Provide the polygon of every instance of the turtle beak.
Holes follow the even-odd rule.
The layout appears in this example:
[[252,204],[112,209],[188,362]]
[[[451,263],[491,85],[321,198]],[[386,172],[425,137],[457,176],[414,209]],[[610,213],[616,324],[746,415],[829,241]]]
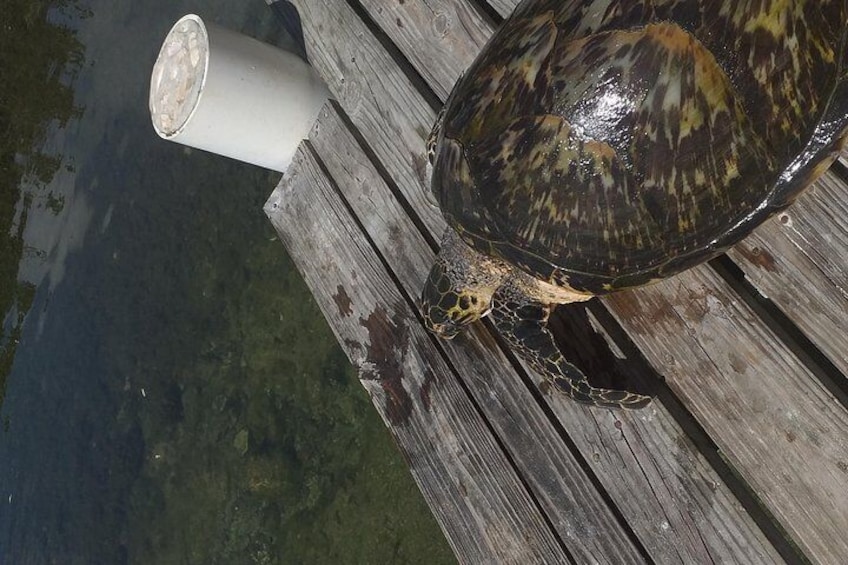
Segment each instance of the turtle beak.
[[437,324],[430,329],[442,339],[450,340],[460,333],[460,328],[452,324]]
[[[461,328],[452,322],[444,316],[438,316],[439,310],[431,308],[430,304],[425,300],[422,304],[422,309],[425,325],[427,329],[438,336],[443,339],[453,339],[459,333]],[[445,321],[435,321],[432,314],[436,314],[436,319],[441,318]]]

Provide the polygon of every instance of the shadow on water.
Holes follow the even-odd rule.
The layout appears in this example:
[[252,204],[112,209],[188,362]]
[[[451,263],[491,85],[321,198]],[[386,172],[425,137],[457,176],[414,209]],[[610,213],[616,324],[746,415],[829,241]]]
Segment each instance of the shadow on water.
[[264,2],[110,2],[94,0],[75,11],[51,11],[50,21],[72,25],[86,53],[75,81],[75,104],[84,110],[64,127],[51,126],[43,144],[62,164],[42,187],[22,184],[31,201],[26,209],[23,194],[0,210],[12,218],[12,236],[0,238],[14,254],[20,293],[4,303],[4,345],[16,344],[0,414],[7,423],[0,437],[0,563],[194,563],[449,562],[454,560],[395,447],[261,209],[279,175],[163,142],[153,134],[146,108],[147,79],[161,41],[173,21],[189,11],[276,44],[285,34]]

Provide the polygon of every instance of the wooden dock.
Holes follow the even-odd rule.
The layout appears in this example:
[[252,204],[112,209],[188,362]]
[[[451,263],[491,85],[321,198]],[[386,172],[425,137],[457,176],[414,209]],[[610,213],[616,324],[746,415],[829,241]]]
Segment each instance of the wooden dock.
[[425,139],[449,90],[517,0],[296,0],[310,61],[327,82],[337,100],[326,107],[292,167],[266,203],[266,211],[399,446],[421,491],[461,563],[848,563],[848,183],[848,160],[842,159],[789,210],[768,222],[724,257],[660,284],[557,310],[558,334],[569,357],[597,376],[655,390],[657,398],[648,409],[632,412],[586,407],[548,390],[540,378],[517,360],[484,322],[450,343],[437,340],[423,328],[416,303],[446,224],[425,197]]

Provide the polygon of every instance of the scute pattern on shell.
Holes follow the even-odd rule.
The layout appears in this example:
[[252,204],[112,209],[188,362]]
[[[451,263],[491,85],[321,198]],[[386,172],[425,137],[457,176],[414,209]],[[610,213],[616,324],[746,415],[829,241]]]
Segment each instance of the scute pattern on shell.
[[845,0],[665,0],[622,2],[607,0],[532,0],[523,1],[458,84],[446,109],[434,169],[433,190],[450,224],[479,251],[502,257],[539,278],[598,294],[668,276],[709,257],[746,234],[768,214],[789,203],[804,183],[778,181],[792,161],[805,151],[844,73],[848,11]]
[[809,135],[836,80],[836,71],[845,57],[845,27],[848,22],[848,6],[844,0],[639,0],[628,2],[613,0],[531,0],[520,3],[511,18],[522,21],[529,14],[550,12],[567,42],[607,31],[620,31],[660,22],[673,22],[696,38],[716,59],[742,97],[745,110],[760,134],[779,158],[785,159],[801,150],[800,140]]

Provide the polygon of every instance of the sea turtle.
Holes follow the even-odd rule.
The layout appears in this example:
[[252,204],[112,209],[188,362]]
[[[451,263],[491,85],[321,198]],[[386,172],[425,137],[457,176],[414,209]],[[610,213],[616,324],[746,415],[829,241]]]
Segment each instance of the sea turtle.
[[447,339],[489,312],[501,336],[537,371],[573,399],[591,404],[637,408],[648,404],[649,396],[591,386],[583,373],[562,356],[546,326],[552,307],[664,279],[720,254],[790,202],[829,166],[848,137],[848,0],[525,0],[499,29],[453,89],[430,136],[431,190],[449,226],[423,291],[422,309],[428,329]]

